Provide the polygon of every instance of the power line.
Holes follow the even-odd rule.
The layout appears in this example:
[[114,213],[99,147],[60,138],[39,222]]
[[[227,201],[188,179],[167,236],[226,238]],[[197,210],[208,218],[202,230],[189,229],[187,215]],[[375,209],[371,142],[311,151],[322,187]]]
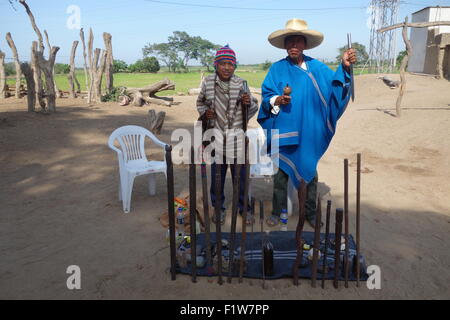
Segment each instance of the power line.
[[332,10],[338,10],[359,9],[366,9],[366,7],[339,7],[317,8],[268,8],[246,7],[222,6],[199,4],[185,3],[168,1],[150,0],[144,0],[149,2],[165,4],[183,6],[195,7],[210,8],[222,9],[245,10],[269,11],[309,11]]

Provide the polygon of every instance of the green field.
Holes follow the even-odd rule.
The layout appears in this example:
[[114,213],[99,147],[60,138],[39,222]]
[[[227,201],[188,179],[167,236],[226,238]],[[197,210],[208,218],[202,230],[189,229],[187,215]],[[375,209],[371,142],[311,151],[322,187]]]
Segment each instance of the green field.
[[[166,72],[154,73],[114,73],[114,87],[123,86],[133,88],[147,86],[163,79],[167,78],[175,83],[175,90],[170,90],[164,91],[163,95],[174,95],[180,92],[187,93],[190,88],[198,88],[200,85],[200,72],[191,72],[185,73],[170,73]],[[241,77],[247,80],[250,87],[260,88],[261,85],[267,72],[265,71],[257,71],[241,72],[237,71],[236,74]],[[66,74],[57,74],[54,78],[59,89],[65,91],[69,91],[69,83]],[[77,78],[81,86],[81,90],[86,91],[84,71],[80,70],[76,70]],[[8,77],[7,83],[13,85],[14,85],[15,81],[14,77]]]
[[[141,87],[149,85],[161,80],[167,78],[175,83],[175,90],[164,91],[163,95],[176,95],[178,92],[187,93],[190,88],[198,88],[200,84],[200,80],[201,68],[192,67],[188,73],[171,73],[167,72],[149,73],[114,73],[114,86],[137,87]],[[267,72],[252,66],[240,66],[236,71],[237,75],[247,80],[250,87],[260,88]],[[57,85],[60,90],[69,91],[69,83],[66,74],[57,74],[55,78]],[[82,92],[86,90],[85,85],[85,78],[83,70],[76,70],[77,78],[80,83]],[[362,74],[367,74],[368,72],[367,68],[363,70],[361,67],[355,67],[354,71],[355,75],[360,75],[362,69]],[[15,81],[14,76],[10,76],[7,80],[8,84],[14,85]],[[334,71],[337,67],[337,65],[329,65]],[[398,74],[398,71],[393,72]]]

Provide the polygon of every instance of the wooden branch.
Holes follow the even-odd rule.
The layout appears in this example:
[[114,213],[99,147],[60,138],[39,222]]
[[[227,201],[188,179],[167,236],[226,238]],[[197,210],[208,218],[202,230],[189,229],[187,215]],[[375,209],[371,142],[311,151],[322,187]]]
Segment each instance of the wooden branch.
[[48,61],[44,57],[43,52],[38,51],[37,54],[38,60],[37,60],[40,68],[43,72],[45,77],[45,84],[47,104],[49,112],[56,112],[56,95],[54,83],[53,72],[56,55],[59,50],[59,47],[52,47],[50,51],[50,55]]
[[164,79],[151,85],[140,88],[128,88],[127,91],[140,91],[144,93],[154,94],[155,93],[160,91],[169,90],[174,90],[175,88],[175,83],[166,78]]
[[113,59],[112,48],[112,44],[111,40],[112,38],[111,34],[105,32],[104,31],[103,36],[105,47],[107,57],[105,69],[106,90],[109,94],[113,89]]
[[[93,86],[91,89],[92,97],[91,101],[99,103],[101,100],[101,84],[103,75],[105,68],[107,56],[106,51],[96,48],[94,53],[94,57],[91,71],[93,78]],[[100,57],[101,54],[101,59]]]
[[158,112],[158,114],[156,114],[155,110],[151,109],[148,112],[148,119],[147,117],[148,123],[148,127],[151,132],[155,134],[160,134],[164,121],[166,113],[162,111]]
[[139,88],[128,88],[127,91],[133,98],[132,104],[135,106],[142,106],[143,103],[151,103],[168,106],[172,106],[173,98],[169,98],[157,97],[154,95],[158,92],[166,90],[175,90],[175,83],[167,79],[165,79],[153,84],[145,87]]
[[381,33],[393,30],[399,28],[403,28],[406,24],[406,27],[419,28],[435,26],[448,25],[450,25],[450,21],[438,21],[434,22],[426,22],[406,23],[402,23],[396,24],[377,30],[378,33]]
[[[46,30],[44,30],[44,34],[46,39],[47,46],[49,51],[49,60],[51,56],[51,49],[52,47],[49,40],[48,34]],[[60,91],[57,86],[56,82],[54,82],[54,89],[56,93],[56,98],[60,98],[61,96]],[[52,72],[53,74],[53,78],[55,78],[55,73],[54,68]]]
[[[75,69],[75,57],[76,49],[78,45],[79,41],[74,41],[72,46],[70,60],[70,71],[68,77],[69,82],[70,86],[70,97],[72,98],[76,98],[75,83],[78,82],[76,78]],[[78,90],[79,88],[79,82],[78,84]]]
[[21,64],[21,70],[22,72],[25,77],[27,85],[27,98],[28,112],[34,112],[35,110],[36,97],[35,86],[35,82],[33,76],[33,71],[29,64],[25,62]]
[[87,63],[86,48],[84,34],[83,28],[81,28],[80,31],[80,38],[82,42],[83,48],[84,67],[85,79],[85,81],[86,91],[89,91],[89,78],[87,68]]
[[90,82],[89,80],[88,97],[88,104],[90,104],[92,100],[93,92],[93,84],[94,80],[93,71],[93,39],[94,41],[93,36],[92,28],[90,28],[88,44],[88,52],[89,72],[89,76]]
[[39,51],[45,52],[44,51],[43,38],[41,33],[39,29],[36,24],[35,19],[28,5],[25,0],[19,0],[19,3],[23,5],[25,8],[26,12],[28,15],[32,26],[37,35],[39,42]]
[[14,60],[15,64],[16,74],[15,97],[20,99],[20,95],[21,75],[21,68],[18,54],[17,49],[10,33],[9,32],[6,34],[6,38],[7,42],[13,53]]
[[6,82],[5,66],[4,65],[5,57],[5,53],[1,51],[0,52],[0,99],[4,99],[7,97]]
[[42,78],[42,74],[38,61],[38,43],[35,41],[32,42],[31,57],[31,68],[33,72],[33,74],[35,85],[36,97],[42,110],[45,111],[46,105],[46,103],[44,99],[44,94]]
[[166,106],[170,107],[172,104],[172,102],[168,101],[165,100],[161,98],[149,97],[143,97],[142,99],[148,104],[154,104]]
[[401,66],[400,69],[400,74],[401,82],[399,95],[397,99],[396,106],[396,111],[397,117],[401,117],[401,104],[404,93],[406,89],[406,79],[405,75],[406,67],[408,63],[409,59],[412,54],[412,46],[408,38],[407,32],[408,24],[408,17],[406,17],[405,20],[402,32],[402,36],[406,47],[407,53],[402,60]]

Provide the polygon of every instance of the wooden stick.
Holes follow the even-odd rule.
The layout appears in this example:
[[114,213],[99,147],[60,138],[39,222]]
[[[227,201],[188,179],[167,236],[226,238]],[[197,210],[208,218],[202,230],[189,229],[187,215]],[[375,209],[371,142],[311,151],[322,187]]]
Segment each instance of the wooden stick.
[[172,149],[172,145],[166,145],[165,150],[165,156],[167,168],[167,181],[168,203],[169,227],[170,246],[171,276],[172,281],[176,279],[176,251],[175,228],[175,223],[174,200],[174,180],[173,171],[172,154],[171,156]]
[[318,197],[316,213],[316,218],[315,231],[314,238],[313,253],[312,268],[311,287],[316,288],[317,271],[317,267],[319,252],[320,241],[321,219],[321,198],[319,193]]

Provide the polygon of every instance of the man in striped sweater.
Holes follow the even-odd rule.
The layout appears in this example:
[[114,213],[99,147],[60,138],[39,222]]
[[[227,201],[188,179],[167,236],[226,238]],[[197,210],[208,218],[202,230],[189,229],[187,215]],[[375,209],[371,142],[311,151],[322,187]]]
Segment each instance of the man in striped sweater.
[[[234,74],[236,67],[236,56],[234,51],[227,45],[217,51],[215,56],[214,65],[216,72],[206,77],[202,83],[201,90],[197,100],[197,109],[203,122],[208,124],[206,129],[216,129],[214,136],[215,141],[226,141],[226,155],[235,154],[234,152],[229,153],[234,147],[234,139],[232,138],[236,131],[242,130],[244,122],[242,110],[243,106],[248,106],[248,120],[255,115],[258,110],[258,101],[248,93],[244,93],[243,88],[243,80]],[[225,209],[224,205],[225,199],[224,192],[225,176],[229,165],[233,179],[235,170],[234,159],[224,159],[221,169],[221,210],[220,223],[223,224],[225,220]],[[240,177],[239,200],[238,207],[242,215],[244,199],[244,188],[245,166],[241,166]],[[212,205],[214,207],[216,202],[215,191],[215,184],[216,162],[211,164],[211,182],[210,193]],[[236,153],[238,159],[243,159],[243,152],[242,143],[238,143],[238,147]],[[220,148],[216,148],[215,153],[215,159],[225,156]],[[253,219],[248,213],[247,224],[252,223]],[[216,223],[214,215],[213,220]],[[238,162],[242,164],[242,160]]]

